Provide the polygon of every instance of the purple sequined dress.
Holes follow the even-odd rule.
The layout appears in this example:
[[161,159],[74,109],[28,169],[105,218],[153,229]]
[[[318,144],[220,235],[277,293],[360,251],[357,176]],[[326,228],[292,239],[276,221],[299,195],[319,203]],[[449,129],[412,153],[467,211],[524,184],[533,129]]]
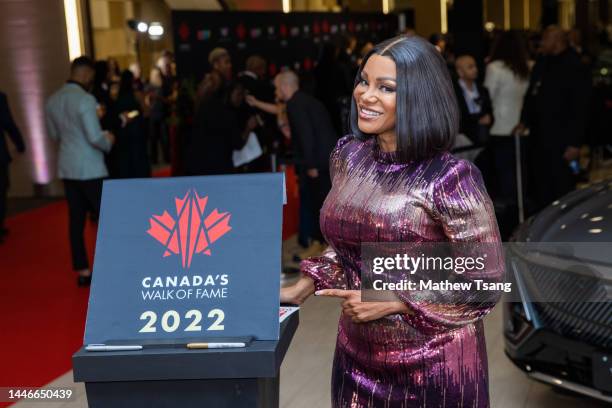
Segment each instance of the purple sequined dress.
[[[442,153],[427,161],[409,164],[398,162],[395,154],[381,151],[374,137],[363,142],[349,135],[340,140],[331,157],[332,188],[321,211],[321,229],[331,247],[322,255],[302,261],[301,272],[313,279],[317,290],[329,288],[360,289],[361,242],[501,242],[492,206],[478,170],[469,162],[457,159],[448,153]],[[367,323],[353,323],[350,317],[340,316],[332,380],[332,406],[337,407],[489,407],[487,359],[482,319],[494,304],[457,304],[450,307],[423,306],[406,299],[413,314],[393,315]],[[495,274],[503,272],[499,269],[488,272]]]

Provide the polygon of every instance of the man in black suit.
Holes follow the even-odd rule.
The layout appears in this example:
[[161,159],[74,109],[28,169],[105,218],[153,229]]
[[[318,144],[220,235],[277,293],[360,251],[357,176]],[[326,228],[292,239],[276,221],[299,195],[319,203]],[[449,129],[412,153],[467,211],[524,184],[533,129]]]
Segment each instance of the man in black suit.
[[8,150],[8,146],[4,134],[7,133],[16,147],[19,153],[25,152],[25,145],[22,136],[13,119],[8,103],[6,95],[0,91],[0,244],[8,232],[4,224],[6,213],[6,202],[9,185],[9,164],[12,160]]
[[483,86],[477,82],[478,74],[478,70],[475,59],[472,56],[464,55],[457,58],[455,63],[458,79],[454,85],[461,116],[460,127],[460,133],[465,135],[475,144],[485,144],[489,130],[493,122],[492,105],[488,90]]
[[238,74],[238,81],[243,84],[246,90],[258,100],[269,103],[274,103],[274,89],[269,80],[266,79],[266,61],[262,56],[254,55],[247,58],[245,66],[246,69]]
[[338,139],[330,115],[322,103],[313,97],[299,90],[299,79],[293,71],[284,71],[275,78],[276,97],[281,101],[286,102],[287,112],[292,142],[298,168],[299,181],[302,186],[301,191],[307,190],[311,197],[312,209],[315,221],[315,230],[312,237],[313,243],[305,253],[300,254],[300,258],[305,258],[321,250],[324,241],[319,226],[319,214],[323,203],[331,187],[329,168],[329,157]]
[[[275,151],[282,141],[282,135],[278,129],[276,115],[271,114],[256,108],[251,108],[251,114],[258,115],[263,122],[255,131],[263,151],[262,156],[247,165],[249,171],[254,172],[276,171],[270,168],[270,155]],[[238,74],[238,81],[242,84],[249,95],[255,98],[259,101],[271,104],[275,104],[275,93],[274,88],[271,83],[266,77],[267,63],[265,59],[258,55],[253,55],[246,59],[246,69]]]
[[529,151],[531,164],[531,178],[537,211],[574,189],[576,184],[576,177],[572,173],[571,163],[579,159],[580,147],[584,143],[591,87],[589,73],[581,62],[579,55],[569,45],[567,36],[561,28],[551,25],[544,32],[540,46],[541,55],[537,60],[531,75],[530,84],[525,96],[520,123],[514,131],[523,132],[527,127],[530,131]]

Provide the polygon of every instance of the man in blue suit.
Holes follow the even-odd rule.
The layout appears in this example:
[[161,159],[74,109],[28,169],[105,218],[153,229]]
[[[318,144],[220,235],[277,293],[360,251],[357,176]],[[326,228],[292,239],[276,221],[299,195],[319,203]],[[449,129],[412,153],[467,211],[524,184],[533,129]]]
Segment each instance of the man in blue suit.
[[7,98],[5,94],[0,91],[0,243],[2,243],[8,232],[4,224],[6,213],[6,202],[9,185],[9,166],[11,159],[4,133],[8,134],[19,153],[25,152],[25,145],[21,134],[14,121],[9,107]]
[[49,137],[59,143],[58,156],[58,177],[63,180],[69,211],[69,227],[73,269],[78,272],[78,282],[80,286],[87,286],[91,281],[91,273],[84,242],[84,230],[87,213],[91,211],[96,217],[99,213],[103,178],[108,176],[104,158],[105,152],[109,152],[114,142],[114,137],[111,133],[102,131],[97,113],[97,104],[95,98],[89,92],[95,73],[93,61],[87,57],[79,57],[73,61],[69,80],[56,92],[48,100],[46,108],[47,129]]

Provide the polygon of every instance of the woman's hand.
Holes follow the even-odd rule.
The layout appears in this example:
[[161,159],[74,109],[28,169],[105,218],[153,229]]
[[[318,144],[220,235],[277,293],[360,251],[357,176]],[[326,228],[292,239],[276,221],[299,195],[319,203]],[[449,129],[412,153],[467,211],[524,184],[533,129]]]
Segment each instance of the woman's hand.
[[316,292],[315,295],[320,296],[324,296],[337,297],[343,299],[342,306],[343,314],[351,317],[353,322],[358,323],[363,323],[379,319],[388,315],[394,314],[411,313],[407,305],[400,301],[394,302],[361,302],[361,290],[324,289]]
[[484,126],[488,126],[491,125],[492,121],[491,115],[487,114],[485,115],[479,119],[479,124]]
[[297,283],[291,286],[281,288],[280,293],[280,303],[286,303],[300,305],[311,295],[313,294],[315,290],[314,281],[309,277],[304,276],[299,279]]
[[104,135],[107,140],[108,140],[109,144],[114,145],[116,141],[116,138],[114,134],[110,132],[106,131],[104,131]]
[[245,100],[248,105],[252,107],[256,107],[259,101],[252,95],[247,94],[245,97]]
[[513,129],[512,131],[512,135],[514,135],[518,133],[519,136],[522,136],[526,130],[527,129],[525,124],[521,122],[519,122]]

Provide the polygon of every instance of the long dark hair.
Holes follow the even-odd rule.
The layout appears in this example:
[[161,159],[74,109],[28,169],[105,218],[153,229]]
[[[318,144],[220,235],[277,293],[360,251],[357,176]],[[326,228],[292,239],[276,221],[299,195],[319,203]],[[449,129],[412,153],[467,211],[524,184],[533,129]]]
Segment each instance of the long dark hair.
[[101,87],[103,83],[107,81],[108,77],[109,69],[107,61],[98,60],[94,64],[95,75],[94,80],[94,87]]
[[121,74],[120,80],[119,91],[119,95],[132,95],[134,92],[133,86],[134,80],[134,76],[132,72],[128,70],[124,70]]
[[527,79],[529,75],[528,57],[528,53],[525,40],[521,34],[514,30],[500,32],[492,47],[490,60],[494,61],[498,60],[503,62],[508,68],[512,70],[515,75],[523,79]]
[[[441,151],[447,151],[452,148],[459,125],[459,112],[450,76],[445,61],[434,46],[420,37],[398,36],[378,44],[365,56],[355,77],[354,88],[359,84],[362,70],[370,57],[375,54],[391,58],[396,63],[396,134],[399,160],[407,162],[414,160],[418,161],[426,159]],[[360,131],[358,125],[358,109],[354,96],[352,99],[350,121],[353,134],[361,140],[372,136]]]

